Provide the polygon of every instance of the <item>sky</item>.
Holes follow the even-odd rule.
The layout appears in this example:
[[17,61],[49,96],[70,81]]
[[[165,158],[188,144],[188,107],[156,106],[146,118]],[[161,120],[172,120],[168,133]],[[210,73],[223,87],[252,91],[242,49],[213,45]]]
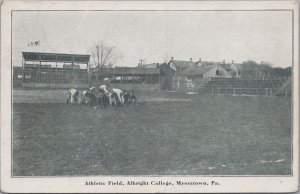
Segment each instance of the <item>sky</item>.
[[[160,63],[169,61],[172,56],[176,60],[188,60],[192,58],[195,62],[199,60],[210,61],[242,62],[246,60],[265,61],[271,63],[275,67],[285,67],[292,66],[292,13],[287,11],[164,11],[49,11],[14,11],[12,21],[12,34],[13,66],[22,66],[22,51],[56,53],[87,54],[90,47],[96,42],[102,41],[106,44],[115,47],[117,52],[122,56],[117,62],[116,66],[137,66],[141,59],[146,63]],[[28,46],[28,42],[40,41],[40,46]]]

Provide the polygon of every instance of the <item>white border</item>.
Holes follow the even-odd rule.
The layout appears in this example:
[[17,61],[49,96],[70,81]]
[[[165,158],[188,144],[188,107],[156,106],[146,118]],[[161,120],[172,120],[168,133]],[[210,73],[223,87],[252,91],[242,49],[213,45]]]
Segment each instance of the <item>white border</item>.
[[[299,50],[299,29],[298,22],[299,14],[297,0],[293,1],[138,1],[33,1],[5,1],[1,8],[1,189],[3,192],[42,193],[46,192],[73,193],[85,193],[104,192],[110,193],[114,192],[131,193],[143,193],[160,192],[162,193],[203,192],[207,193],[220,192],[294,192],[298,190],[298,159],[299,135],[298,130],[299,122],[298,118],[299,108],[299,89],[298,85],[299,81],[299,60],[298,56]],[[287,9],[294,10],[294,34],[293,99],[293,176],[270,177],[241,177],[237,176],[227,177],[208,176],[204,177],[184,177],[162,176],[128,177],[124,176],[120,177],[111,177],[105,176],[91,177],[64,177],[42,178],[11,178],[11,90],[11,20],[11,10],[108,10],[113,10],[217,10],[246,10],[279,9]],[[186,181],[215,181],[221,183],[217,186],[131,186],[85,186],[85,181],[102,181],[106,182],[109,180],[116,180],[126,182],[126,180],[139,181],[137,180],[150,181],[171,181],[176,182],[177,180]]]

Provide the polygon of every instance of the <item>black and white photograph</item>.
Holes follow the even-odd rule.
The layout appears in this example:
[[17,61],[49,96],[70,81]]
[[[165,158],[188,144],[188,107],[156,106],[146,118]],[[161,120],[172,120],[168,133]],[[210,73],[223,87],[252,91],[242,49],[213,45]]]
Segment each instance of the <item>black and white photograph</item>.
[[[1,8],[1,25],[8,28],[8,32],[1,31],[1,141],[2,179],[1,190],[17,192],[150,192],[231,192],[296,191],[298,187],[298,56],[298,1],[276,1],[271,7],[272,1],[217,2],[196,1],[142,2],[96,1],[88,3],[77,1],[32,1],[28,3],[21,1],[4,2]],[[259,187],[228,187],[245,178]],[[45,188],[34,186],[34,180],[41,181]],[[58,191],[60,181],[65,187]],[[10,185],[23,184],[19,189]],[[46,185],[48,180],[58,182]]]

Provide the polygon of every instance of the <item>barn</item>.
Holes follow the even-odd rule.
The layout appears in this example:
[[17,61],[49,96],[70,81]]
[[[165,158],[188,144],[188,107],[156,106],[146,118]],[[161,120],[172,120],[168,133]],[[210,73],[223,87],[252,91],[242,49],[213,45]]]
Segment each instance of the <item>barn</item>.
[[68,87],[84,88],[89,85],[89,75],[88,77],[90,55],[72,54],[51,53],[29,52],[22,52],[22,87],[54,88],[70,88]]

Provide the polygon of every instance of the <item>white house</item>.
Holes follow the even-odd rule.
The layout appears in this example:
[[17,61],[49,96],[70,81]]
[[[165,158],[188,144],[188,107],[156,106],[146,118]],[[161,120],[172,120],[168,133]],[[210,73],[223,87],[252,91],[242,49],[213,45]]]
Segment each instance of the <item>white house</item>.
[[230,78],[232,77],[231,73],[226,70],[226,69],[219,65],[202,65],[200,66],[188,67],[177,76],[184,77],[185,77],[188,79],[196,80],[209,78],[218,77],[226,78]]
[[178,89],[176,90],[181,90],[182,88],[186,88],[189,90],[193,90],[193,88],[196,88],[205,86],[210,79],[211,78],[219,77],[222,78],[232,78],[232,74],[226,70],[226,69],[219,65],[214,64],[212,65],[207,65],[195,66],[189,67],[177,74],[173,83],[173,87]]

